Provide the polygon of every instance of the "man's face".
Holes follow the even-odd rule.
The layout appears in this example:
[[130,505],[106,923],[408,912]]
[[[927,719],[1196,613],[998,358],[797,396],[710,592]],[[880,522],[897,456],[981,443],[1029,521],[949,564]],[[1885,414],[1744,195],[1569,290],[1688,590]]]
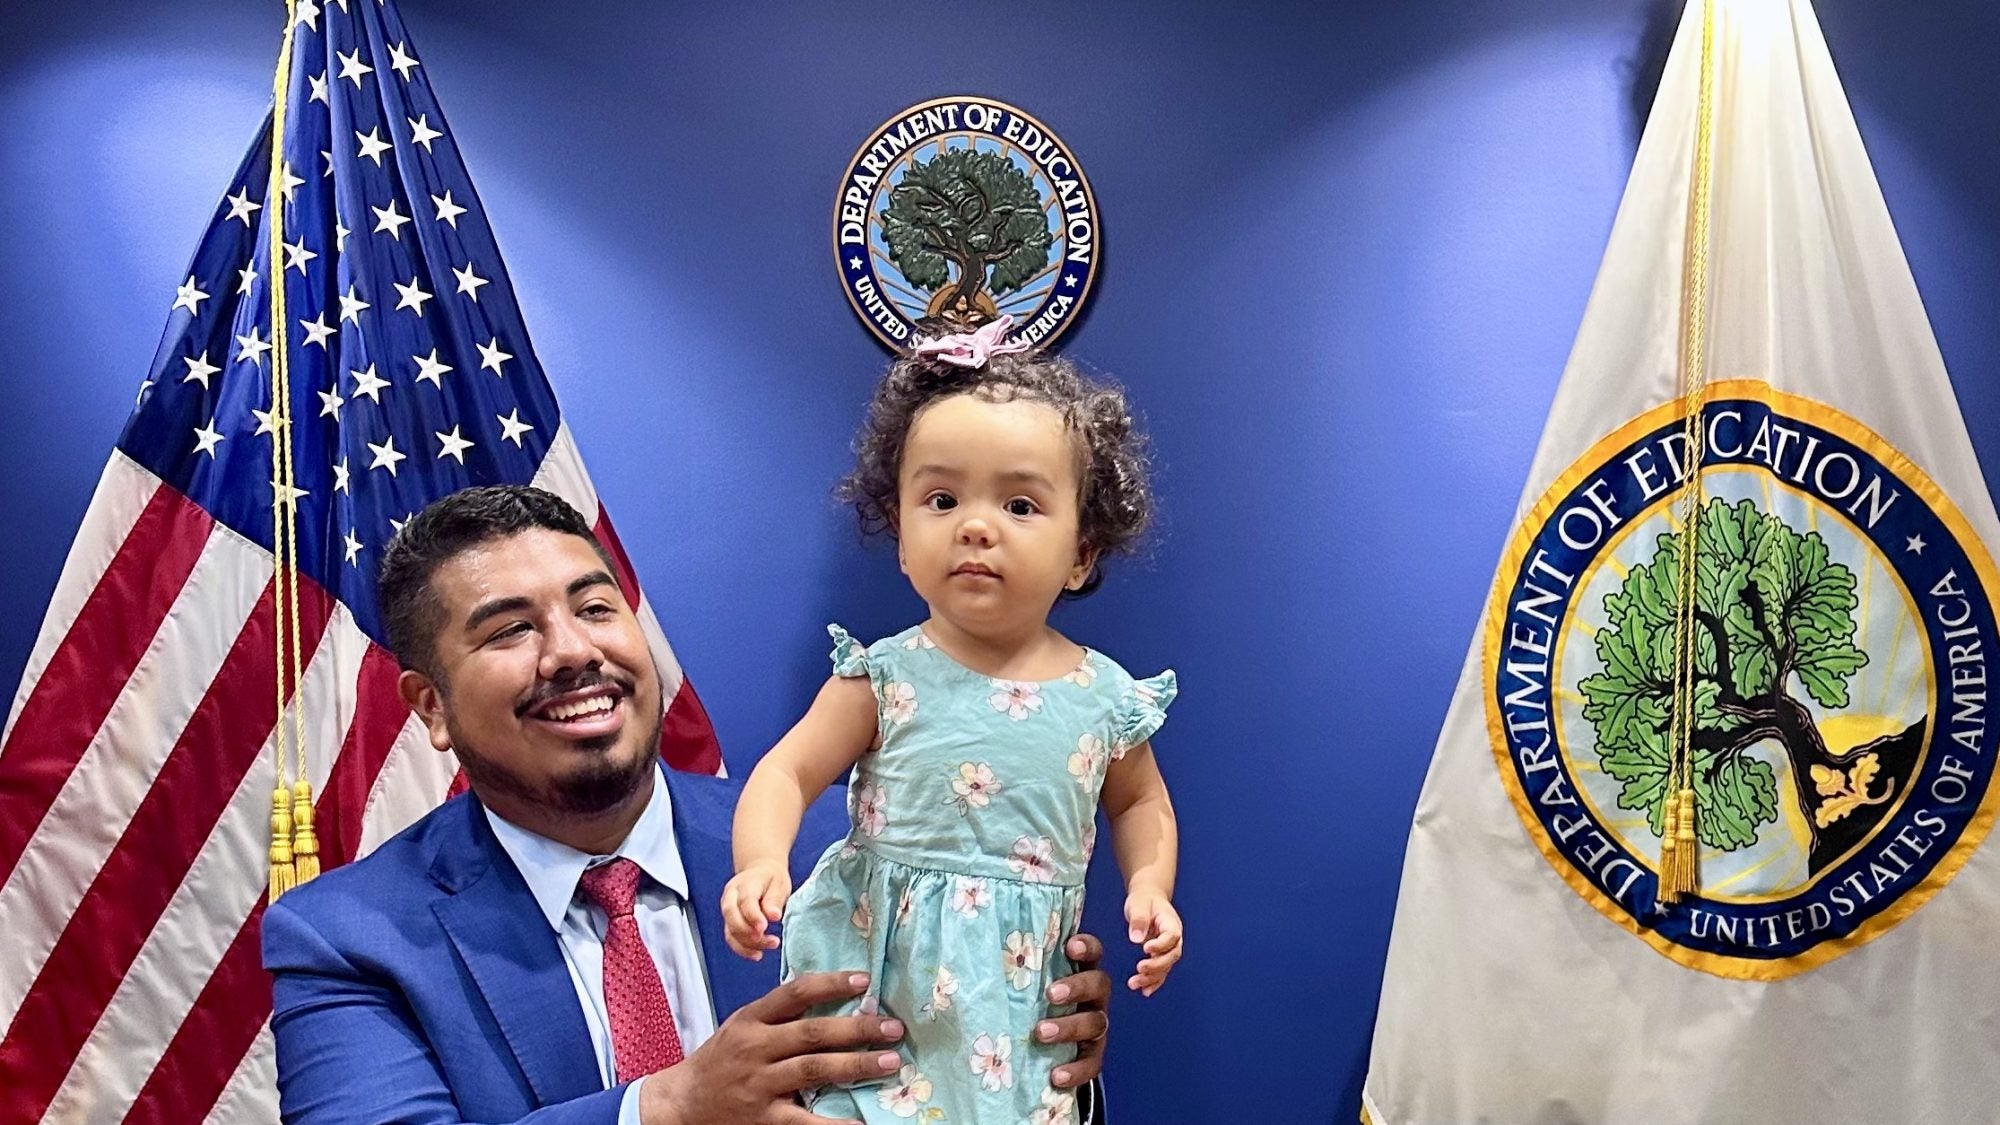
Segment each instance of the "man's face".
[[662,712],[660,681],[640,625],[590,543],[574,535],[537,529],[478,545],[436,569],[430,586],[444,607],[443,621],[434,643],[434,678],[406,670],[399,685],[404,698],[425,719],[434,747],[454,750],[477,792],[505,816],[508,806],[532,805],[547,813],[596,813],[616,805],[645,779],[656,752]]

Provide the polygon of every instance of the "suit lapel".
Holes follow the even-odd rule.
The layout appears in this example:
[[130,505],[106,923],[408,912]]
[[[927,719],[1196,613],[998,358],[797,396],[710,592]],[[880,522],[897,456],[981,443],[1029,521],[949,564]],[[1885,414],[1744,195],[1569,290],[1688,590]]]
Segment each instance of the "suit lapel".
[[730,781],[665,770],[672,803],[674,828],[689,886],[689,908],[695,920],[718,1024],[739,1008],[765,994],[777,983],[777,957],[768,955],[763,962],[749,962],[728,949],[719,915],[720,893],[733,871],[730,832],[738,786]]
[[476,797],[463,800],[455,844],[442,847],[431,875],[449,894],[433,903],[434,912],[473,979],[540,1104],[548,1105],[596,1092],[603,1088],[587,1026],[555,933],[548,927],[525,882],[494,836]]

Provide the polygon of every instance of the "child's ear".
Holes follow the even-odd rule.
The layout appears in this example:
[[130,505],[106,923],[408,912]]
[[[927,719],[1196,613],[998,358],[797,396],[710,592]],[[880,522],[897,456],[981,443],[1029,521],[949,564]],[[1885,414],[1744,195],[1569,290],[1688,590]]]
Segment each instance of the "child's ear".
[[1088,579],[1096,564],[1099,553],[1095,547],[1087,543],[1082,543],[1079,547],[1077,560],[1065,587],[1072,591],[1079,590]]
[[895,544],[899,570],[907,576],[908,570],[904,550],[904,544],[901,538],[898,522],[899,512],[893,511],[886,515],[885,521],[885,527]]

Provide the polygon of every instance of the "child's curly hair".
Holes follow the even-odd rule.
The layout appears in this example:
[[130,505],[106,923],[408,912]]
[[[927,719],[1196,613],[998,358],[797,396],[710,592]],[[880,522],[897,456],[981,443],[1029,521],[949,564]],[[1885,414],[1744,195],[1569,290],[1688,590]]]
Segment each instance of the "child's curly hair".
[[895,533],[898,510],[898,478],[907,435],[917,416],[933,402],[958,394],[975,394],[994,403],[1023,399],[1049,404],[1059,412],[1076,445],[1080,468],[1079,533],[1082,543],[1097,552],[1097,562],[1079,590],[1063,592],[1062,597],[1083,597],[1101,586],[1103,558],[1134,549],[1152,518],[1154,503],[1147,477],[1149,457],[1145,437],[1137,429],[1124,394],[1117,386],[1085,376],[1070,360],[1038,351],[992,355],[980,368],[961,367],[929,357],[906,355],[896,360],[876,389],[855,444],[856,466],[838,485],[837,496],[855,507],[864,534]]

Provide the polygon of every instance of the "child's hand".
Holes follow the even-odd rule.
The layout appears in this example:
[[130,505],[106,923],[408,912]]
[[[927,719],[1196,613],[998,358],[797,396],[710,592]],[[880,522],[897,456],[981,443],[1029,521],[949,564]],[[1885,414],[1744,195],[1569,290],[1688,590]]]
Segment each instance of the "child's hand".
[[736,874],[724,888],[721,905],[726,941],[733,951],[752,961],[761,961],[765,950],[776,949],[780,943],[777,935],[766,933],[770,924],[779,921],[792,889],[789,872],[782,862],[753,864]]
[[1128,895],[1125,910],[1130,940],[1140,945],[1147,956],[1138,962],[1133,976],[1128,979],[1128,987],[1150,997],[1159,988],[1182,955],[1182,921],[1166,895],[1142,891]]

